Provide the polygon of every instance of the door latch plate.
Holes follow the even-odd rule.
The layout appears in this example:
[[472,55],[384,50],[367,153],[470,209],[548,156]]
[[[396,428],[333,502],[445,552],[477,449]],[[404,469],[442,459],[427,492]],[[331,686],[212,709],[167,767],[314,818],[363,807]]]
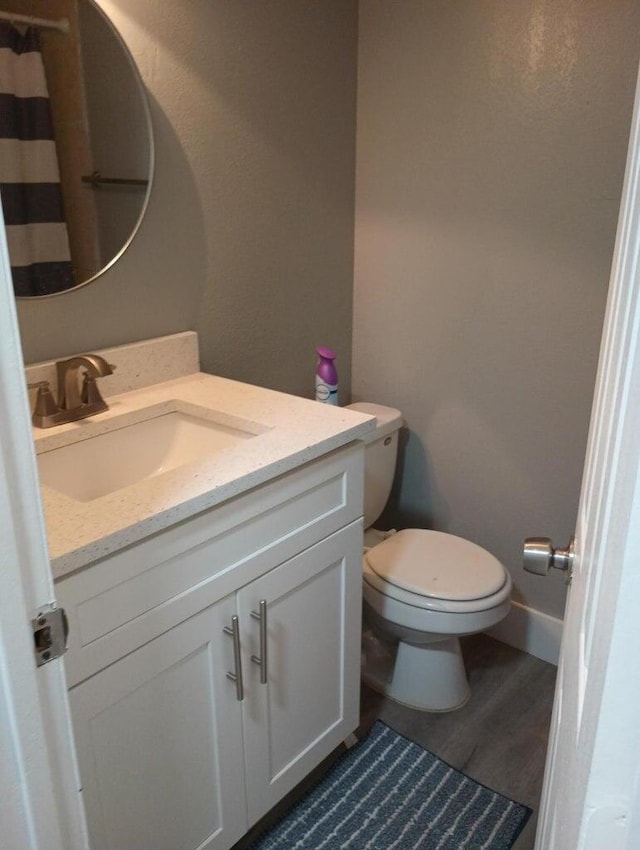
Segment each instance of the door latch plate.
[[34,643],[34,649],[37,667],[39,667],[60,656],[66,651],[68,632],[68,621],[64,609],[50,605],[43,607],[31,621]]

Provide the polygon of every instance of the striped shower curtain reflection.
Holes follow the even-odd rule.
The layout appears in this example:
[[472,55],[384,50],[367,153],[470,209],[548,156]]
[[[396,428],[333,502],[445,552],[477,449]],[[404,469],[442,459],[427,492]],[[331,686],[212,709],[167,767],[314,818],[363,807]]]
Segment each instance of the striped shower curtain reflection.
[[48,92],[37,29],[29,28],[23,33],[10,24],[0,22],[0,196],[3,207],[15,294],[25,296],[53,294],[73,286],[73,274],[70,258],[68,234],[63,212],[58,161],[53,132]]

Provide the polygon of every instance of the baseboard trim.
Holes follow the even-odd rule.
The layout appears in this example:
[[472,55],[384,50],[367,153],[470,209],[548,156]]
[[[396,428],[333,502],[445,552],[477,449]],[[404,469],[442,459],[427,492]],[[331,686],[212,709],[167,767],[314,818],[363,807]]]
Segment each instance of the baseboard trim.
[[486,631],[488,635],[557,666],[558,661],[563,624],[562,620],[516,602],[512,602],[510,611],[506,618],[495,626]]

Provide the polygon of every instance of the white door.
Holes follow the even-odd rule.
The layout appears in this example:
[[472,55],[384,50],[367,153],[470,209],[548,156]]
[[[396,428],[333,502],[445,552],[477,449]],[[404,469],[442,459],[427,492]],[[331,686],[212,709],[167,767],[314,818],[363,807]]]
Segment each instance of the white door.
[[49,566],[24,380],[24,374],[2,212],[0,207],[0,753],[0,840],[3,850],[78,850],[87,846],[73,746],[62,660],[54,660],[36,669],[29,621],[42,607],[53,602],[53,587]]
[[551,733],[536,850],[636,850],[640,845],[640,722],[640,677],[637,672],[640,655],[640,108],[640,95],[637,89],[635,107],[608,302],[576,530],[575,561],[566,612]]

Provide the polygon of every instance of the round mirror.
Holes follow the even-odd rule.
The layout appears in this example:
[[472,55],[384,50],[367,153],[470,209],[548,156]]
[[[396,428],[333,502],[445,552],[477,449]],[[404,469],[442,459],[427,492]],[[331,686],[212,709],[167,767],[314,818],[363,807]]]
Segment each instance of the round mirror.
[[86,284],[108,269],[128,247],[141,221],[148,200],[153,168],[153,147],[149,109],[143,85],[129,51],[108,18],[92,0],[62,0],[54,5],[58,13],[64,9],[64,17],[53,18],[50,0],[3,0],[0,13],[0,138],[0,186],[14,286],[16,297],[50,297]]

